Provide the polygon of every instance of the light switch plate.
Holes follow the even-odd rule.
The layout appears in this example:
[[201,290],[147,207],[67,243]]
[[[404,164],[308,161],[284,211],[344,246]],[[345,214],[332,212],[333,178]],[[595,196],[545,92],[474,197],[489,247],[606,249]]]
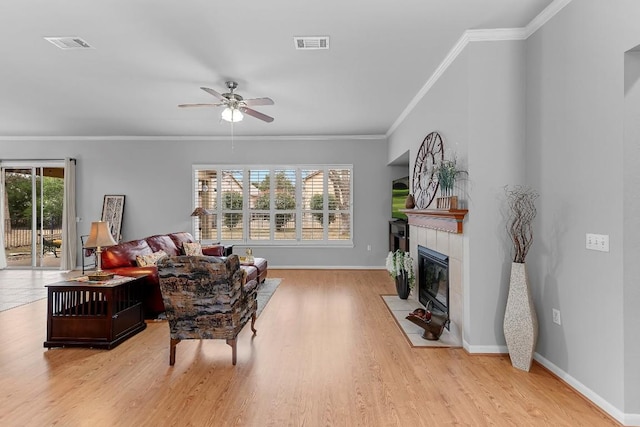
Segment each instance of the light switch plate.
[[586,249],[605,252],[609,252],[609,235],[605,235],[586,233]]

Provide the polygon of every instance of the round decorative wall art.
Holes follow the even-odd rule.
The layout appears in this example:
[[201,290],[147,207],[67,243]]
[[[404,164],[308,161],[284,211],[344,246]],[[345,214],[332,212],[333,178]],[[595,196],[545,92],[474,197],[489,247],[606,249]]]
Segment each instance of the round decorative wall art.
[[436,166],[442,163],[444,159],[444,150],[441,136],[436,132],[431,132],[424,139],[417,153],[414,165],[413,178],[413,192],[416,209],[427,209],[435,197],[439,185],[436,172]]

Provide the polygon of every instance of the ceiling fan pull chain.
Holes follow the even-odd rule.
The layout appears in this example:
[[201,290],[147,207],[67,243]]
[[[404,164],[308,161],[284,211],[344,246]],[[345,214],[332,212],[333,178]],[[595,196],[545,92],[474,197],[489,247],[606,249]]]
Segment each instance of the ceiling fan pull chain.
[[234,151],[234,123],[233,121],[230,123],[231,127],[231,134],[232,150],[232,154]]

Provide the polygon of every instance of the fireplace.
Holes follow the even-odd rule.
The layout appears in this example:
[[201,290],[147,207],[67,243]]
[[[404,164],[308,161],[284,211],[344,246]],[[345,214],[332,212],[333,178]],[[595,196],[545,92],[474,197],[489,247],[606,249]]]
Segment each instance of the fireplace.
[[449,318],[449,258],[448,256],[425,247],[418,245],[418,293],[419,301],[429,309],[435,313],[439,312],[444,314]]

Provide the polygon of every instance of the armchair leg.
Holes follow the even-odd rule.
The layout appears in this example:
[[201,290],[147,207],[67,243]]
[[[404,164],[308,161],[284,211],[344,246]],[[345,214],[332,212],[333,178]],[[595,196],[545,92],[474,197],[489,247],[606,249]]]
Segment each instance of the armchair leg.
[[173,366],[175,363],[176,346],[180,341],[180,339],[172,339],[171,337],[170,342],[170,366]]
[[235,365],[236,365],[237,352],[236,349],[236,340],[235,338],[233,339],[228,339],[227,338],[226,343],[232,347],[232,364]]
[[251,329],[254,335],[258,332],[257,331],[254,326],[255,324],[256,318],[256,314],[255,311],[252,315],[251,320]]

